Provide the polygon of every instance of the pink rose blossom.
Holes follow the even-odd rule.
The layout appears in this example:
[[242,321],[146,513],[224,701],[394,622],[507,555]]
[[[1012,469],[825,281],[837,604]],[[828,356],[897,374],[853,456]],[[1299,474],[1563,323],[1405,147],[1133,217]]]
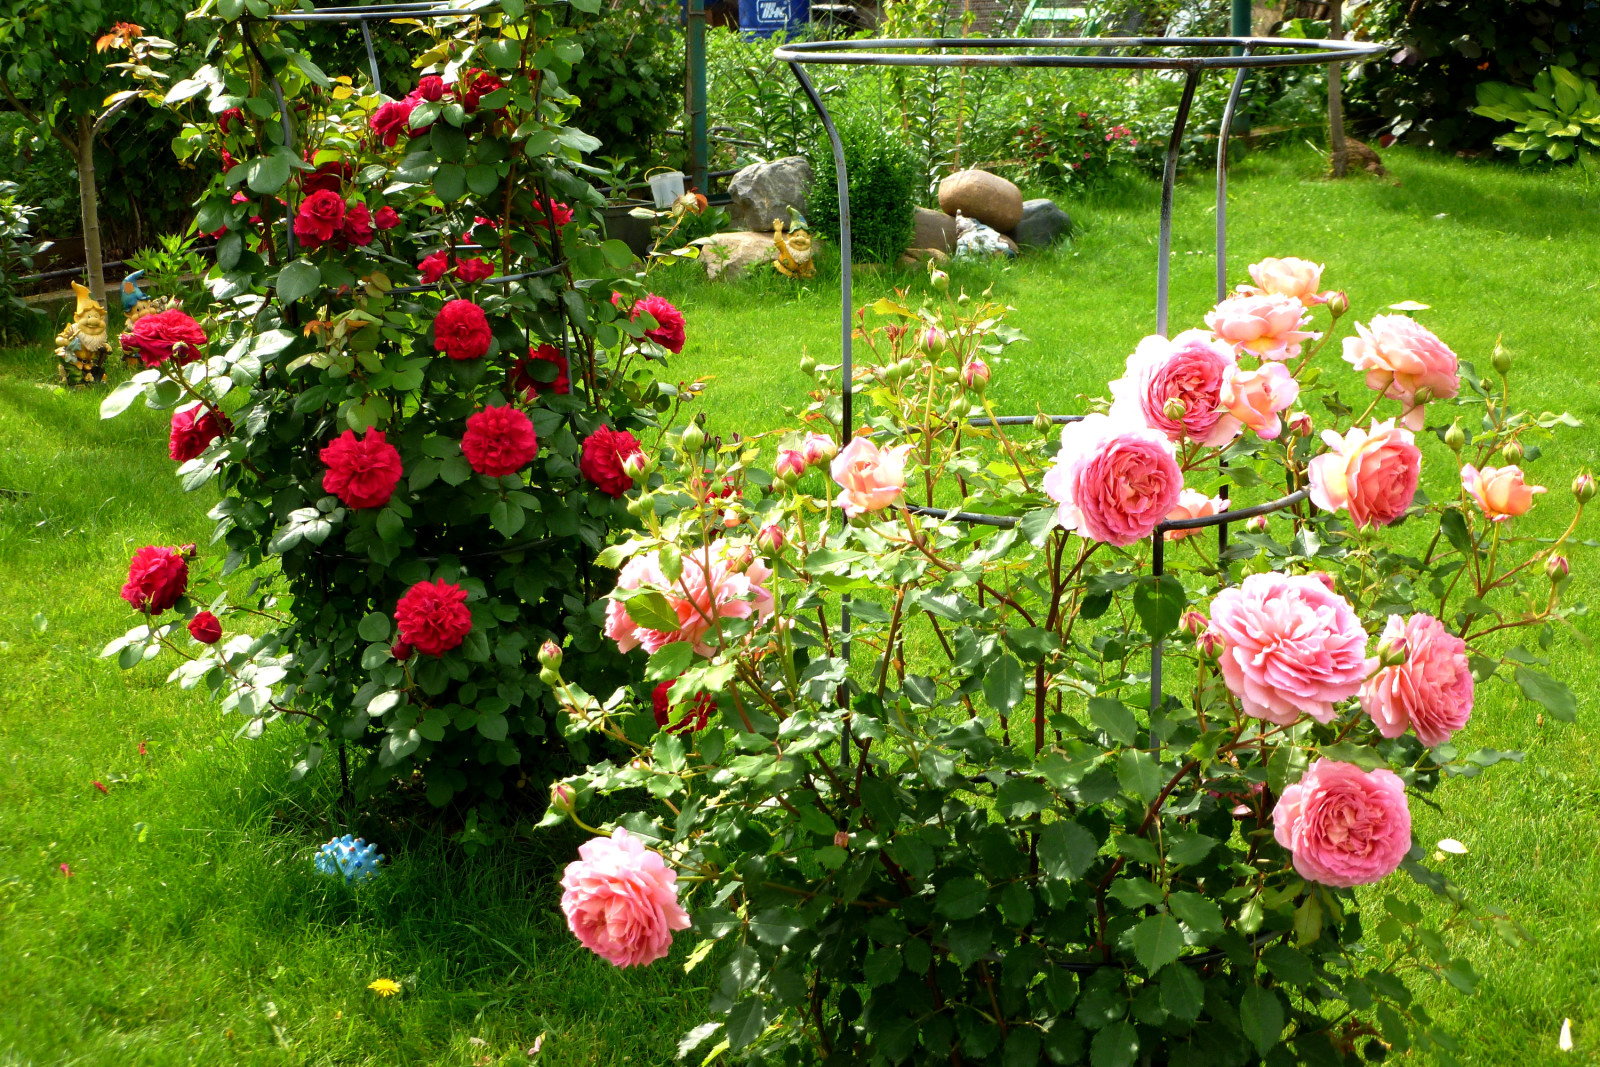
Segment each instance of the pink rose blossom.
[[1293,298],[1308,306],[1325,302],[1327,297],[1317,294],[1324,265],[1293,257],[1277,258],[1269,257],[1247,268],[1256,286],[1240,286],[1238,292],[1255,295],[1272,294]]
[[1404,407],[1402,422],[1408,429],[1419,430],[1424,426],[1424,409],[1415,397],[1420,389],[1427,389],[1433,399],[1451,399],[1459,392],[1458,357],[1435,335],[1404,314],[1376,315],[1369,325],[1355,324],[1357,336],[1344,338],[1342,357],[1356,369],[1365,371],[1368,388],[1383,391],[1383,395],[1401,401]]
[[853,518],[861,514],[880,511],[899,501],[905,485],[904,461],[912,446],[907,444],[881,450],[869,438],[857,437],[834,457],[830,469],[831,478],[843,489],[836,502],[843,507],[847,516]]
[[[1180,493],[1177,504],[1166,517],[1164,521],[1186,520],[1212,516],[1226,510],[1226,502],[1217,497],[1208,497],[1196,490],[1185,488]],[[1180,540],[1202,532],[1202,528],[1167,530],[1164,536],[1167,541]]]
[[1221,403],[1232,417],[1253,431],[1263,440],[1273,440],[1282,432],[1282,424],[1278,414],[1293,405],[1299,394],[1299,384],[1281,363],[1265,363],[1255,371],[1235,370],[1225,382],[1221,394]]
[[1225,299],[1206,315],[1205,322],[1218,338],[1240,351],[1247,352],[1265,360],[1281,361],[1299,355],[1302,342],[1318,335],[1299,329],[1310,320],[1302,304],[1292,297],[1271,293],[1256,295],[1238,295]]
[[563,873],[561,907],[572,932],[584,946],[618,967],[646,965],[669,954],[673,931],[687,929],[691,920],[677,900],[676,876],[659,854],[648,849],[625,829],[618,828],[610,838],[596,838],[579,847],[580,859],[569,864]]
[[[1127,360],[1123,377],[1109,384],[1113,400],[1113,417],[1133,417],[1177,442],[1187,438],[1208,446],[1222,446],[1239,433],[1240,421],[1222,408],[1221,400],[1224,384],[1237,367],[1232,348],[1203,331],[1189,330],[1170,340],[1158,335],[1146,336]],[[1166,410],[1173,399],[1184,405],[1182,413],[1175,416]]]
[[1381,668],[1365,682],[1360,692],[1361,706],[1387,738],[1400,737],[1409,726],[1423,743],[1432,748],[1444,743],[1467,723],[1473,706],[1474,686],[1464,641],[1447,631],[1438,619],[1420,612],[1405,619],[1391,614],[1380,638],[1380,647],[1399,648],[1406,654],[1403,664]]
[[642,626],[629,615],[626,601],[614,598],[608,603],[605,631],[623,653],[640,646],[652,654],[665,645],[678,641],[690,641],[698,654],[710,657],[715,647],[707,638],[717,620],[749,618],[753,613],[759,621],[771,615],[774,607],[771,594],[765,584],[773,572],[758,557],[744,558],[750,546],[718,539],[713,545],[684,553],[679,581],[668,583],[656,552],[636,557],[623,567],[617,582],[618,591],[650,587],[661,592],[679,620],[674,630],[655,630]]
[[1291,852],[1295,871],[1306,879],[1335,887],[1351,887],[1376,882],[1396,870],[1411,848],[1411,820],[1402,780],[1384,768],[1365,773],[1352,764],[1319,758],[1299,782],[1286,788],[1272,813],[1276,841]]
[[1545,487],[1525,484],[1523,471],[1515,465],[1477,469],[1471,463],[1461,467],[1462,488],[1475,500],[1486,516],[1497,523],[1526,513],[1533,505],[1533,495],[1546,492]]
[[1212,627],[1227,643],[1220,662],[1227,688],[1239,698],[1245,714],[1281,725],[1292,725],[1304,712],[1323,724],[1335,718],[1334,703],[1355,695],[1378,661],[1366,657],[1367,635],[1349,603],[1313,576],[1294,576],[1271,572],[1247,576],[1239,586],[1223,589],[1212,602]]
[[1042,482],[1046,493],[1058,503],[1058,519],[1064,527],[1090,539],[1121,546],[1146,538],[1177,504],[1184,483],[1171,443],[1163,433],[1137,423],[1093,413],[1078,422],[1068,424],[1062,429],[1060,450]]
[[1327,511],[1347,510],[1356,526],[1389,525],[1402,517],[1415,495],[1420,472],[1421,454],[1413,442],[1413,435],[1390,420],[1373,422],[1369,431],[1355,427],[1342,437],[1333,430],[1324,431],[1322,438],[1331,450],[1312,459],[1309,464],[1310,494],[1315,505]]

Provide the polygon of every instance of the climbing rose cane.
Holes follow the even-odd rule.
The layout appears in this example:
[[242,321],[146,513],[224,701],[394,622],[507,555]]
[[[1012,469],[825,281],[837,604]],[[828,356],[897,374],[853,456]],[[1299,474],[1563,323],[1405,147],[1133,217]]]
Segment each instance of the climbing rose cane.
[[618,828],[610,838],[596,838],[579,847],[580,859],[569,864],[563,873],[561,907],[572,932],[584,946],[618,967],[646,965],[665,956],[670,950],[673,932],[689,928],[690,918],[677,901],[676,875],[655,852],[649,850],[625,829]]

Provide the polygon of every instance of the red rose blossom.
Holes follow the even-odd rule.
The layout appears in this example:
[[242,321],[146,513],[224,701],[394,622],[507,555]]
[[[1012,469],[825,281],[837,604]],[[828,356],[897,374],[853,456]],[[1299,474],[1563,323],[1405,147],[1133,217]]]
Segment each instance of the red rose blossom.
[[689,709],[675,725],[671,723],[671,705],[669,701],[669,692],[676,680],[668,680],[658,683],[652,693],[653,714],[658,727],[676,733],[697,731],[707,727],[710,715],[718,708],[713,694],[702,692],[697,694],[691,699]]
[[201,455],[212,441],[230,431],[233,427],[227,417],[202,406],[198,405],[175,411],[172,417],[169,440],[169,457],[175,461],[186,462]]
[[646,331],[645,337],[675,354],[681,353],[686,339],[684,317],[668,300],[654,294],[649,294],[634,303],[629,318],[636,320],[642,312],[648,313],[657,322],[657,326]]
[[366,204],[358,201],[348,210],[343,227],[343,235],[353,244],[364,247],[371,244],[374,238],[369,210]]
[[425,284],[433,284],[438,282],[451,267],[451,260],[447,251],[441,250],[423,258],[419,263],[418,270],[420,280]]
[[622,461],[626,457],[643,451],[631,432],[615,431],[603,425],[583,441],[579,465],[580,471],[603,492],[615,498],[620,497],[634,485],[633,480],[622,470]]
[[457,93],[465,110],[471,112],[477,109],[482,97],[503,87],[503,83],[497,77],[490,73],[477,68],[469,68],[460,75],[457,86]]
[[403,472],[399,454],[393,445],[388,444],[383,431],[371,429],[360,439],[349,429],[320,450],[320,459],[328,468],[323,477],[322,484],[324,490],[335,495],[348,507],[358,509],[384,506],[388,503]]
[[342,229],[346,213],[345,202],[339,192],[323,189],[308,195],[301,204],[293,224],[294,237],[310,250],[330,240]]
[[492,276],[495,272],[494,266],[482,258],[474,258],[459,261],[454,272],[463,283],[475,283]]
[[531,462],[537,452],[538,442],[531,421],[522,411],[509,406],[491,406],[470,416],[466,421],[466,431],[461,444],[462,451],[474,472],[495,477],[514,474]]
[[174,606],[187,590],[188,568],[185,556],[181,549],[161,546],[146,546],[136,551],[130,563],[128,578],[121,590],[121,598],[139,611],[157,615]]
[[536,220],[538,224],[550,228],[550,219],[547,215],[553,217],[556,227],[564,226],[573,220],[574,214],[573,210],[566,202],[548,201],[551,209],[548,213],[544,211],[544,203],[536,201],[533,208],[541,217]]
[[211,611],[200,611],[187,623],[187,628],[192,637],[200,643],[208,645],[214,644],[222,637],[222,630],[219,619]]
[[119,342],[124,351],[136,354],[147,368],[155,368],[170,359],[183,366],[197,359],[208,342],[205,332],[191,316],[178,308],[143,316],[136,321],[131,332],[120,335]]
[[393,207],[383,206],[378,209],[373,218],[373,226],[378,230],[387,230],[396,227],[400,221],[400,216]]
[[457,298],[444,304],[434,321],[435,348],[453,359],[468,360],[483,357],[488,350],[491,339],[491,332],[484,310],[472,301]]
[[236,160],[226,148],[221,151],[221,171],[225,174],[233,168],[237,164]]
[[244,123],[244,116],[241,108],[230,108],[223,111],[218,118],[218,122],[221,132],[225,135],[230,133],[235,123]]
[[[330,161],[321,165],[310,174],[301,176],[301,189],[308,196],[314,193],[324,191],[339,193],[344,182],[351,180],[354,176],[354,169],[351,164],[341,161]],[[305,159],[310,163],[310,154],[306,153]]]
[[[518,360],[511,370],[509,382],[511,388],[522,393],[523,399],[530,401],[547,392],[557,395],[566,395],[571,393],[570,369],[567,358],[553,345],[546,343],[530,349],[528,357]],[[553,363],[557,369],[557,376],[550,382],[536,381],[529,372],[533,360]]]
[[424,581],[414,584],[398,601],[395,614],[401,641],[409,644],[423,654],[438,656],[460,645],[472,627],[470,610],[464,605],[468,594],[462,587],[443,581]]
[[394,147],[402,133],[410,136],[409,120],[413,109],[412,105],[404,101],[392,101],[383,103],[369,118],[369,128],[373,130],[385,146]]
[[437,102],[445,96],[447,90],[443,79],[437,75],[425,75],[420,80],[417,87],[414,91],[421,99],[431,102]]

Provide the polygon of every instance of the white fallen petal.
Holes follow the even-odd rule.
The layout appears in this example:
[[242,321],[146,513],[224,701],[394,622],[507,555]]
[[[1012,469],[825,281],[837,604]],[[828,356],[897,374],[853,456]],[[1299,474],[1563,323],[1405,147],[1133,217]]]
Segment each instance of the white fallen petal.
[[1570,1018],[1564,1018],[1560,1032],[1558,1043],[1559,1049],[1563,1051],[1571,1051],[1573,1048],[1573,1042],[1571,1032],[1571,1022]]
[[1437,848],[1443,852],[1455,855],[1464,855],[1468,853],[1467,847],[1458,840],[1451,838],[1445,838],[1437,842]]

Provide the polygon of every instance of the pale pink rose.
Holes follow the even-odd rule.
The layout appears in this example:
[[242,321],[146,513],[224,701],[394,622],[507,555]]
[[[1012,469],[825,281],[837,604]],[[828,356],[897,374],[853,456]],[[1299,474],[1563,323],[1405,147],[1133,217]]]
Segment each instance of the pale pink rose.
[[1330,512],[1346,509],[1356,526],[1383,526],[1397,521],[1410,505],[1417,488],[1422,457],[1410,431],[1397,427],[1392,420],[1373,421],[1369,430],[1353,428],[1343,436],[1332,430],[1323,431],[1322,438],[1331,450],[1312,459],[1309,464],[1310,497],[1317,506]]
[[881,450],[869,438],[856,437],[832,459],[830,471],[832,478],[843,489],[837,500],[851,519],[860,514],[880,511],[899,501],[905,485],[904,459],[913,446],[906,444]]
[[1273,294],[1295,298],[1307,306],[1325,302],[1326,298],[1318,293],[1323,266],[1297,257],[1275,258],[1269,257],[1247,268],[1256,286],[1240,286],[1238,292],[1252,294]]
[[1173,445],[1164,434],[1132,420],[1116,419],[1097,413],[1062,428],[1061,448],[1042,482],[1046,493],[1058,503],[1058,518],[1063,527],[1090,539],[1121,546],[1146,538],[1172,511],[1183,487],[1183,477],[1176,461]]
[[1356,694],[1378,661],[1366,657],[1367,635],[1351,606],[1316,577],[1266,573],[1248,575],[1239,586],[1224,589],[1212,600],[1212,627],[1227,644],[1220,661],[1226,687],[1239,698],[1245,714],[1284,726],[1295,723],[1303,712],[1325,724],[1335,717],[1334,703]]
[[1263,440],[1273,440],[1283,431],[1279,413],[1293,405],[1299,394],[1299,384],[1282,364],[1269,362],[1254,371],[1236,370],[1225,380],[1221,394],[1221,404],[1233,418],[1256,433]]
[[1343,358],[1356,369],[1365,371],[1368,388],[1383,391],[1383,395],[1401,401],[1404,407],[1402,423],[1411,430],[1421,430],[1424,425],[1424,408],[1416,399],[1417,390],[1426,388],[1434,399],[1451,399],[1459,392],[1458,357],[1438,337],[1405,314],[1376,315],[1368,325],[1355,324],[1356,336],[1343,339]]
[[579,847],[580,858],[566,866],[561,882],[564,890],[561,905],[571,931],[584,946],[618,967],[643,966],[669,954],[673,931],[688,929],[691,920],[677,900],[676,875],[657,854],[624,829],[618,828],[610,838],[596,838]]
[[[1226,502],[1217,497],[1208,497],[1196,490],[1185,488],[1180,492],[1177,504],[1163,521],[1185,520],[1212,516],[1226,510]],[[1167,541],[1180,540],[1202,532],[1202,528],[1167,530],[1164,536]]]
[[[1232,348],[1202,330],[1189,330],[1170,340],[1155,334],[1144,338],[1127,360],[1124,376],[1110,384],[1114,417],[1140,421],[1176,442],[1187,438],[1208,446],[1222,446],[1239,433],[1239,421],[1220,407],[1224,383],[1237,366]],[[1183,414],[1175,416],[1167,408],[1173,399],[1183,404]]]
[[1525,484],[1523,471],[1516,464],[1499,468],[1489,467],[1478,469],[1469,463],[1461,468],[1462,487],[1476,501],[1487,517],[1496,522],[1502,522],[1512,517],[1520,516],[1532,508],[1534,495],[1546,492],[1545,487]]
[[1402,780],[1386,768],[1364,773],[1357,765],[1321,758],[1312,764],[1300,782],[1286,788],[1273,811],[1274,835],[1278,843],[1290,851],[1296,872],[1306,879],[1329,886],[1346,888],[1376,882],[1396,870],[1411,848],[1411,820]]
[[808,432],[801,445],[801,452],[807,466],[814,466],[831,462],[838,453],[840,447],[831,437],[819,433]]
[[1360,692],[1361,705],[1386,738],[1400,737],[1408,727],[1430,748],[1444,743],[1467,723],[1473,706],[1474,688],[1465,642],[1445,629],[1438,619],[1418,612],[1406,619],[1390,614],[1379,644],[1404,650],[1406,660],[1398,666],[1381,668],[1365,682]]
[[1235,295],[1220,302],[1205,318],[1205,322],[1215,335],[1238,351],[1248,352],[1264,360],[1284,360],[1299,355],[1303,341],[1318,335],[1299,329],[1310,321],[1304,306],[1292,297],[1272,293]]
[[801,450],[797,448],[780,448],[775,462],[774,473],[781,478],[787,474],[791,474],[797,479],[805,474],[808,465]]
[[656,551],[636,557],[624,566],[618,577],[617,588],[624,591],[647,586],[661,592],[677,617],[679,626],[670,630],[657,630],[641,625],[632,618],[623,599],[610,599],[604,631],[624,653],[640,646],[652,654],[668,643],[690,641],[699,655],[712,656],[715,647],[706,639],[720,618],[767,618],[773,611],[773,599],[766,585],[772,570],[751,553],[749,544],[721,539],[706,547],[684,552],[679,580],[668,585]]

